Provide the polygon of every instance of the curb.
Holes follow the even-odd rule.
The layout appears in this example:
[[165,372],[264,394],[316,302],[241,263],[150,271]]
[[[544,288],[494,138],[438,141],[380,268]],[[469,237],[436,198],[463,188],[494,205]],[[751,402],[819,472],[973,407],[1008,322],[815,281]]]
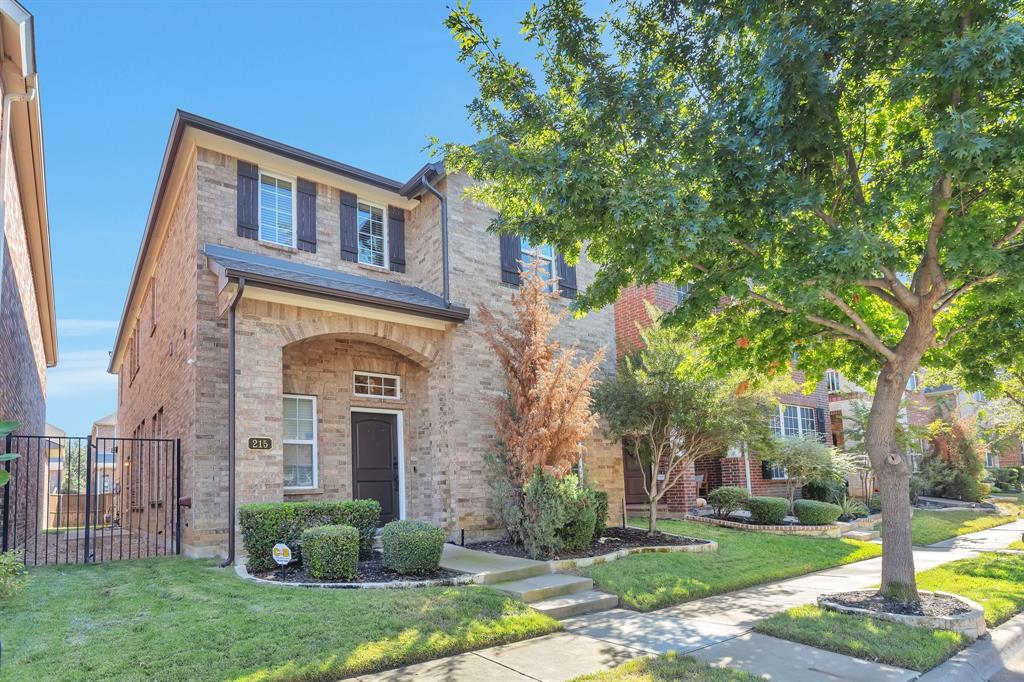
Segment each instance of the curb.
[[958,654],[918,678],[918,682],[983,682],[1003,670],[1003,661],[1013,657],[1024,650],[1024,613],[1020,613],[996,628],[990,630],[988,635],[979,639]]

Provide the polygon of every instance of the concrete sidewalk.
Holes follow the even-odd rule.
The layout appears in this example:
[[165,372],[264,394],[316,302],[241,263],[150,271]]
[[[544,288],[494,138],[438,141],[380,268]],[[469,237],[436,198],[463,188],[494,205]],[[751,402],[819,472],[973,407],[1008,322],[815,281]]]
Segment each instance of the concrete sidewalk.
[[[915,680],[919,673],[876,664],[751,632],[754,622],[791,607],[814,602],[821,593],[866,588],[879,582],[881,559],[877,558],[809,574],[801,577],[698,600],[648,613],[617,609],[564,621],[565,632],[357,678],[365,682],[392,682],[401,680],[510,681],[541,680],[554,682],[612,667],[635,656],[659,654],[672,650],[718,665],[725,665],[787,682]],[[1018,521],[914,550],[916,569],[923,570],[982,552],[1004,548],[1024,533],[1024,521]]]

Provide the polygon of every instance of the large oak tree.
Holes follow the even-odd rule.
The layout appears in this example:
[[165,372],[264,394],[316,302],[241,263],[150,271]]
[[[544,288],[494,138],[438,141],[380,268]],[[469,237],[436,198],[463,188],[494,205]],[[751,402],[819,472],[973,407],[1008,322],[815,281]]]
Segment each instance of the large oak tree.
[[1020,2],[798,0],[794,2],[667,0],[618,4],[605,16],[590,17],[577,0],[553,0],[526,13],[521,32],[536,48],[536,60],[526,65],[509,60],[468,6],[458,6],[446,21],[480,90],[468,111],[482,138],[472,146],[442,145],[447,163],[480,179],[474,195],[499,210],[495,227],[552,244],[572,257],[587,243],[588,256],[601,266],[596,280],[577,302],[582,310],[611,303],[624,285],[664,280],[692,284],[692,293],[673,318],[679,325],[699,324],[722,366],[786,364],[795,352],[812,378],[831,366],[874,388],[866,446],[879,485],[886,528],[881,590],[893,599],[916,601],[908,496],[909,462],[893,445],[894,426],[907,379],[920,363],[964,368],[979,382],[1012,361],[1022,346],[1024,269],[1024,38]]

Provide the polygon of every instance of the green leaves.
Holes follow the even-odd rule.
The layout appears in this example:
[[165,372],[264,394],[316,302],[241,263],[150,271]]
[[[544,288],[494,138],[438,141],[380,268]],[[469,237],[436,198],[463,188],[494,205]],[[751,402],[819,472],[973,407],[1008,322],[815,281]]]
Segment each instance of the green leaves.
[[10,420],[0,420],[0,438],[5,437],[17,430],[21,427],[21,422]]

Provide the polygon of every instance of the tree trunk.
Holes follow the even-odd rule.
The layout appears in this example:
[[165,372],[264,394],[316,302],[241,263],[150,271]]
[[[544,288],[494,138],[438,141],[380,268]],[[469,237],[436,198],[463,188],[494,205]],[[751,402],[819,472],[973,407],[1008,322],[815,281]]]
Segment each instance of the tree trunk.
[[878,379],[865,435],[865,443],[879,489],[884,530],[881,584],[880,592],[886,597],[905,603],[918,601],[912,545],[911,528],[912,511],[909,499],[909,481],[911,473],[904,456],[895,450],[894,435],[900,407],[907,381],[917,362],[901,362],[897,364],[890,361],[884,365]]
[[648,536],[654,536],[657,530],[656,528],[657,518],[657,507],[658,501],[657,496],[653,495],[649,497],[649,513]]

